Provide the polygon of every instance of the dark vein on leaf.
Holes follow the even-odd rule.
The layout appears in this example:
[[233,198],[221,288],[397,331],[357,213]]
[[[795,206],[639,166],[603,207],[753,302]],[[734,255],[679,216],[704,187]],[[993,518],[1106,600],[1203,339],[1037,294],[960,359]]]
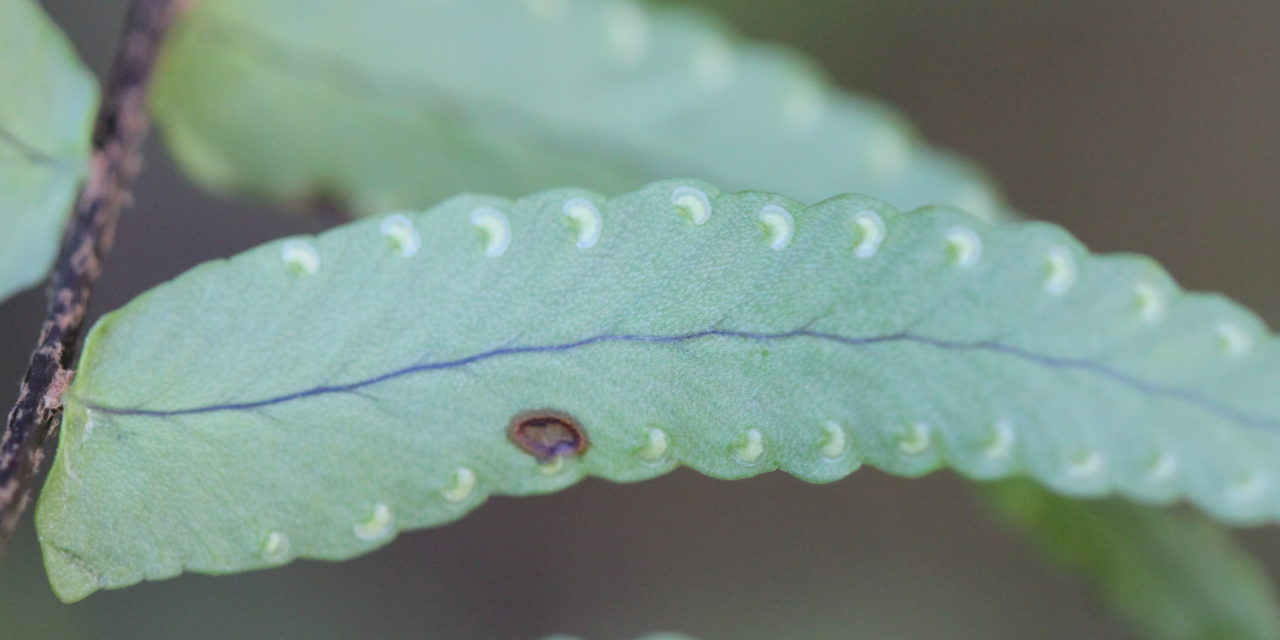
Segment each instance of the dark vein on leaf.
[[233,402],[167,410],[115,407],[86,403],[88,408],[110,415],[149,417],[174,417],[230,411],[247,411],[333,393],[352,393],[364,388],[413,374],[462,368],[488,360],[530,354],[563,353],[603,343],[677,344],[715,338],[724,338],[766,342],[802,339],[818,340],[849,346],[865,346],[894,343],[911,343],[949,351],[992,353],[1055,369],[1085,373],[1112,381],[1142,394],[1182,402],[1240,426],[1280,431],[1280,420],[1242,410],[1189,389],[1146,380],[1093,360],[1048,355],[993,341],[969,342],[945,340],[905,332],[875,336],[853,337],[805,329],[775,333],[709,329],[700,331],[673,335],[621,334],[602,334],[570,342],[544,345],[506,346],[451,360],[416,364],[353,382],[318,386],[291,393],[251,401]]
[[92,577],[95,587],[98,588],[104,585],[102,577],[92,564],[85,560],[81,555],[62,545],[55,542],[46,542],[50,547],[65,558],[68,562],[84,573]]
[[13,149],[25,159],[35,164],[46,165],[54,167],[61,167],[64,163],[57,157],[41,150],[24,140],[14,133],[0,126],[0,143],[4,143]]

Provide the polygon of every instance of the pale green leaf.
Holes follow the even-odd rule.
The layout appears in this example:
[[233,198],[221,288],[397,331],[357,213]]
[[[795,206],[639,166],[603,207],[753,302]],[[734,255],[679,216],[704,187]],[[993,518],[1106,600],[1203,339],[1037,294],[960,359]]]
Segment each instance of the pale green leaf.
[[476,191],[516,196],[571,183],[612,195],[673,174],[695,176],[731,188],[764,188],[812,201],[851,191],[872,194],[902,208],[947,202],[986,217],[1004,210],[995,192],[973,167],[923,145],[902,117],[883,105],[833,88],[812,63],[781,47],[743,42],[701,13],[601,0],[449,0],[405,3],[400,1],[225,0],[201,3],[175,27],[153,89],[153,107],[173,154],[189,172],[208,187],[288,200],[337,200],[364,214],[429,206],[457,192]]
[[1052,558],[1094,583],[1105,602],[1152,637],[1167,640],[1280,639],[1280,623],[1275,592],[1263,569],[1222,527],[1195,512],[1140,505],[1115,499],[1088,501],[1065,499],[1025,481],[992,484],[983,492],[1001,515],[1039,543]]
[[[1064,231],[1043,223],[989,225],[952,209],[927,208],[904,216],[865,196],[845,196],[807,207],[780,196],[754,192],[724,195],[702,183],[670,180],[612,200],[579,190],[554,190],[513,203],[498,197],[462,195],[426,212],[368,219],[313,238],[292,238],[198,267],[103,319],[92,331],[66,409],[57,459],[40,501],[38,524],[54,588],[64,599],[190,570],[220,573],[270,566],[298,557],[345,559],[383,544],[398,530],[450,522],[491,495],[554,492],[589,474],[621,482],[648,479],[682,464],[718,478],[742,478],[778,468],[815,483],[839,479],[864,464],[915,477],[948,464],[972,479],[1027,474],[1061,493],[1088,497],[1116,493],[1148,503],[1188,499],[1220,518],[1236,522],[1275,521],[1280,514],[1275,472],[1280,444],[1280,346],[1253,315],[1218,296],[1182,294],[1158,266],[1144,257],[1091,257]],[[580,419],[592,443],[585,455],[543,464],[507,440],[506,428],[514,415],[539,408],[565,411]]]
[[32,0],[5,0],[0,3],[0,301],[38,282],[48,272],[57,251],[61,232],[84,173],[90,145],[90,128],[97,101],[95,80],[79,61],[71,44]]

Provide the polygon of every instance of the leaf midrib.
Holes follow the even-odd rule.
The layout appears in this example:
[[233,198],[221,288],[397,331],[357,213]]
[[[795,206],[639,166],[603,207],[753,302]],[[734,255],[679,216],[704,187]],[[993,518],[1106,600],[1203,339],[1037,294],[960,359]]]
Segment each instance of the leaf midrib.
[[954,352],[982,352],[1004,356],[1056,370],[1081,372],[1111,381],[1143,395],[1180,402],[1240,426],[1262,430],[1280,431],[1280,419],[1247,411],[1184,387],[1156,382],[1130,374],[1097,360],[1050,355],[995,341],[968,342],[942,339],[905,332],[866,336],[848,336],[805,328],[773,333],[713,328],[679,334],[599,334],[573,341],[540,345],[503,346],[450,360],[415,364],[349,383],[318,386],[257,400],[213,404],[171,409],[123,408],[84,401],[86,408],[108,415],[164,418],[233,411],[248,411],[334,393],[357,393],[361,389],[406,376],[434,371],[457,369],[490,359],[524,355],[567,352],[604,343],[673,344],[719,338],[766,342],[805,339],[819,340],[852,347],[862,347],[882,344],[909,343]]

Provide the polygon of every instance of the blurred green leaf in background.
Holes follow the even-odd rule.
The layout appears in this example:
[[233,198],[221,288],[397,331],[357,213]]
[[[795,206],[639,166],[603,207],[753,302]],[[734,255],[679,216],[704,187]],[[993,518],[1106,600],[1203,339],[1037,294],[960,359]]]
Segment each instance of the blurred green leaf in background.
[[983,494],[997,513],[1041,545],[1054,560],[1094,583],[1107,603],[1151,637],[1169,640],[1222,638],[1262,640],[1280,637],[1280,620],[1274,587],[1255,559],[1246,554],[1228,532],[1200,514],[1185,509],[1154,509],[1118,500],[1082,501],[1063,498],[1023,480],[985,485]]
[[267,4],[247,0],[202,3],[177,27],[155,85],[153,106],[175,158],[200,182],[221,192],[239,191],[291,201],[335,201],[362,215],[429,206],[458,192],[473,191],[516,197],[540,189],[573,185],[614,195],[652,180],[688,175],[715,182],[725,189],[765,189],[812,202],[849,191],[871,194],[903,209],[946,202],[988,218],[1005,213],[999,197],[982,174],[969,164],[924,145],[901,115],[876,101],[834,88],[817,66],[789,49],[741,40],[705,13],[684,7],[655,9],[628,1],[596,0],[426,2],[281,0]]
[[0,303],[16,292],[40,281],[52,265],[66,220],[84,174],[89,153],[89,134],[98,99],[96,84],[65,37],[33,0],[6,0],[0,3]]

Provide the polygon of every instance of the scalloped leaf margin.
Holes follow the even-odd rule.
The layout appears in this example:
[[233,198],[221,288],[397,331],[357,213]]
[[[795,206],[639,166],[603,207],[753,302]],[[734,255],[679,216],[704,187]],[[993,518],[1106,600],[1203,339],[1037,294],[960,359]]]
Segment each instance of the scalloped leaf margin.
[[[1040,223],[990,225],[948,207],[901,214],[873,198],[846,195],[810,206],[766,192],[722,194],[708,183],[663,181],[612,200],[577,188],[550,191],[519,200],[464,194],[430,210],[363,220],[311,238],[290,238],[201,266],[145,294],[95,325],[66,404],[61,445],[36,518],[53,588],[63,599],[190,571],[225,573],[272,566],[297,558],[347,559],[384,544],[400,529],[437,525],[458,518],[492,494],[522,495],[561,490],[586,474],[617,481],[643,481],[682,464],[717,478],[742,478],[777,469],[812,482],[832,482],[866,463],[902,476],[918,476],[947,465],[976,480],[1026,475],[1057,492],[1078,497],[1115,494],[1151,504],[1187,499],[1226,522],[1280,520],[1274,471],[1280,458],[1280,348],[1256,316],[1219,296],[1182,293],[1152,260],[1130,256],[1091,256],[1062,229]],[[513,415],[548,409],[572,414],[590,439],[583,455],[531,456],[506,437]],[[544,445],[566,454],[557,435]]]

